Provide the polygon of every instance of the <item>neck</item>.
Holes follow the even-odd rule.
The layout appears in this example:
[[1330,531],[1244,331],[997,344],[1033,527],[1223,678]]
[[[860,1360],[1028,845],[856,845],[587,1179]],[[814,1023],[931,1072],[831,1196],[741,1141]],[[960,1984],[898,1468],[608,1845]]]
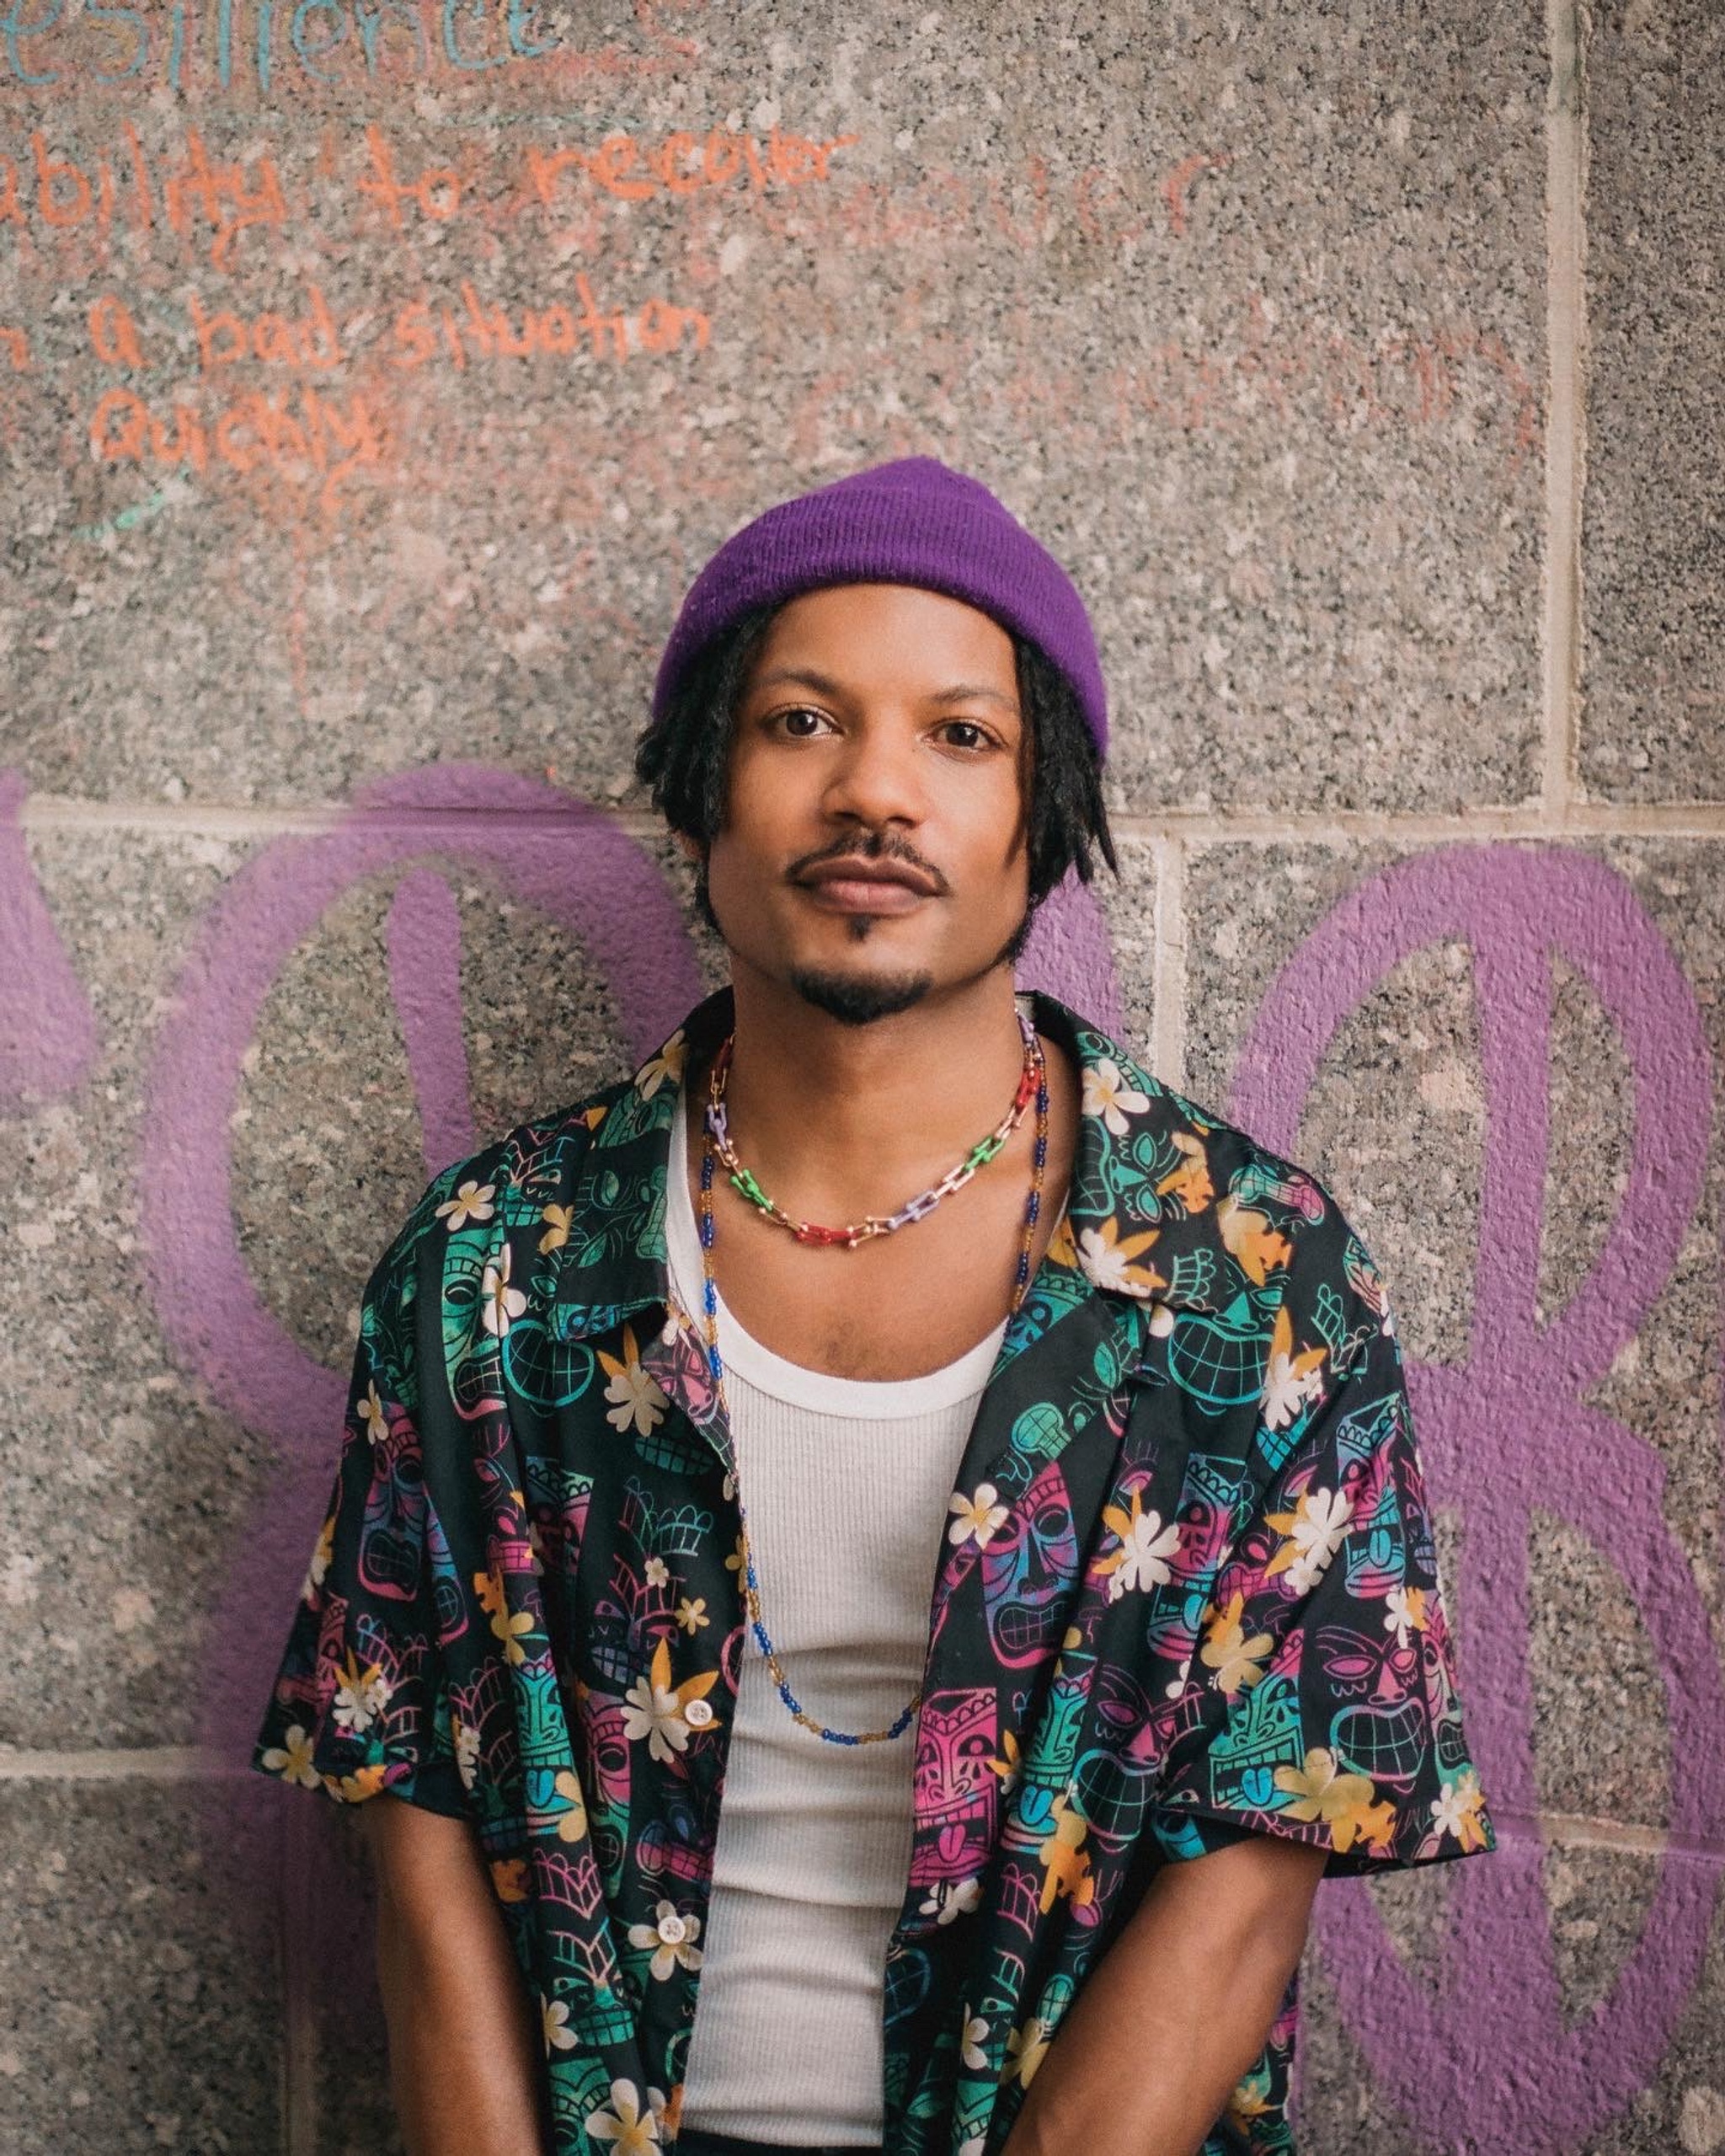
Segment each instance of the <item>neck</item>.
[[734,970],[734,1040],[726,1097],[729,1127],[740,1157],[766,1189],[808,1217],[841,1220],[889,1207],[942,1174],[993,1126],[1009,1106],[1024,1059],[1010,969],[1003,965],[956,989],[932,992],[909,1009],[863,1025],[848,1025],[809,1004],[790,987],[739,966]]

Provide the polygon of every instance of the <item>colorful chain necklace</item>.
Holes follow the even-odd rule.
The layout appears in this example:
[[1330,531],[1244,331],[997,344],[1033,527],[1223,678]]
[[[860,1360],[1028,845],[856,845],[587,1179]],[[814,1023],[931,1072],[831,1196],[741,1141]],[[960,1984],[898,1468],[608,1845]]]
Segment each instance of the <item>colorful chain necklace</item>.
[[[1040,1208],[1047,1149],[1049,1098],[1044,1055],[1033,1026],[1019,1010],[1019,1022],[1026,1040],[1029,1095],[1022,1079],[1014,1108],[987,1153],[975,1148],[955,1182],[950,1175],[934,1186],[921,1212],[905,1208],[878,1226],[858,1231],[819,1231],[798,1238],[855,1248],[857,1242],[922,1216],[996,1152],[1022,1115],[1024,1099],[1033,1097],[1036,1112],[1033,1170],[1009,1313],[1016,1314],[1024,1298],[1030,1278],[1030,1253]],[[718,1340],[718,1294],[710,1255],[716,1230],[711,1193],[720,1140],[729,1148],[724,1124],[724,1087],[733,1036],[728,1035],[714,1061],[703,1135],[699,1216],[703,1280],[703,1306],[708,1362],[722,1416],[734,1436],[724,1392],[723,1367]],[[833,1730],[806,1712],[793,1693],[764,1621],[740,1473],[734,1472],[740,1518],[740,1547],[745,1600],[753,1634],[782,1702],[795,1720],[824,1741],[849,1746],[895,1739],[906,1728],[921,1701],[921,1685],[889,1727],[857,1734]],[[766,1212],[769,1204],[742,1185],[737,1167],[731,1167],[732,1181]],[[797,1226],[772,1207],[770,1212],[796,1233]]]
[[728,1035],[716,1054],[710,1075],[707,1124],[715,1150],[734,1186],[764,1215],[804,1243],[853,1248],[873,1237],[893,1232],[925,1217],[944,1198],[959,1188],[1001,1150],[1023,1117],[1042,1081],[1042,1053],[1033,1025],[1014,1005],[1024,1046],[1023,1067],[1012,1103],[1000,1123],[936,1184],[921,1192],[890,1216],[866,1215],[862,1223],[835,1228],[793,1220],[761,1190],[752,1173],[739,1160],[729,1133],[725,1099],[734,1034]]

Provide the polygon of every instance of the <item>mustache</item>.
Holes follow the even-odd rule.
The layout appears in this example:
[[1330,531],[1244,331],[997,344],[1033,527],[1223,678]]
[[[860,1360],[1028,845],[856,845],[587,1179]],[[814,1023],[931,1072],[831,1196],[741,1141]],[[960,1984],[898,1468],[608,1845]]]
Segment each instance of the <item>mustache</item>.
[[788,880],[794,881],[808,874],[815,866],[830,860],[851,859],[899,862],[923,874],[933,880],[939,896],[949,895],[948,882],[938,868],[904,841],[878,832],[849,834],[793,861],[787,871]]

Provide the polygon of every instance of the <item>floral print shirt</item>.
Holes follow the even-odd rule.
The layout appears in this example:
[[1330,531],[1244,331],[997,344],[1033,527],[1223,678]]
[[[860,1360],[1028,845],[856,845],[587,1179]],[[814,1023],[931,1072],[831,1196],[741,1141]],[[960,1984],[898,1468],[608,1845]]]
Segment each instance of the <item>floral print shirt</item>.
[[[1066,1213],[999,1346],[930,1567],[929,1643],[915,1748],[913,1854],[884,1971],[885,2156],[995,2156],[1073,1999],[1160,1868],[1258,1832],[1322,1847],[1331,1873],[1361,1873],[1491,1850],[1495,1841],[1464,1731],[1428,1508],[1391,1308],[1369,1255],[1320,1182],[1156,1080],[1065,1004],[1035,993],[1026,1007],[1081,1069],[1083,1106]],[[686,1056],[729,1026],[730,992],[719,990],[628,1080],[513,1131],[433,1180],[368,1281],[335,1481],[253,1758],[261,1770],[351,1805],[385,1791],[472,1822],[517,1958],[542,2010],[553,2156],[675,2144],[740,1657],[753,1649],[740,1595],[736,1482],[697,1319],[670,1298],[665,1232],[670,1126]],[[1297,1971],[1262,2049],[1204,2143],[1204,2156],[1288,2152]]]

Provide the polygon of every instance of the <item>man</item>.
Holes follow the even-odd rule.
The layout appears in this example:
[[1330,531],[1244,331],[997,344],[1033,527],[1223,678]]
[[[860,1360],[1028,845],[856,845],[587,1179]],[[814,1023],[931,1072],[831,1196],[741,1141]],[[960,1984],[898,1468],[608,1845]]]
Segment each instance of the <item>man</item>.
[[691,859],[731,974],[632,1078],[515,1131],[433,1180],[368,1284],[339,1471],[255,1758],[289,1780],[368,1804],[394,2093],[414,2156],[678,2148],[687,2156],[872,2148],[898,2156],[1160,2156],[1287,2150],[1297,1966],[1318,1877],[1488,1851],[1494,1839],[1467,1750],[1399,1353],[1381,1276],[1322,1185],[1153,1078],[1103,1032],[1049,996],[1016,997],[1011,965],[1047,891],[1113,853],[1101,798],[1106,705],[1087,616],[1065,573],[984,488],[928,459],[908,459],[782,504],[729,540],[696,581],[666,648],[638,768]]

